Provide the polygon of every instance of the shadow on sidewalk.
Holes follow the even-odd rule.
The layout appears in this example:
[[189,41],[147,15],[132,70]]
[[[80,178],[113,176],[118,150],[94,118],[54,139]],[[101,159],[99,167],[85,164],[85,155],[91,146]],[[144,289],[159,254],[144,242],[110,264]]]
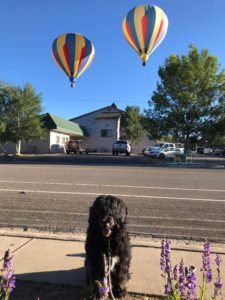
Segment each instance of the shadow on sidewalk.
[[16,275],[16,288],[11,295],[10,299],[15,300],[38,300],[36,299],[44,300],[48,300],[52,299],[57,300],[61,299],[68,300],[79,300],[83,299],[85,292],[85,282],[86,284],[85,268],[80,268],[76,269],[63,271],[55,271],[45,272],[29,273]]

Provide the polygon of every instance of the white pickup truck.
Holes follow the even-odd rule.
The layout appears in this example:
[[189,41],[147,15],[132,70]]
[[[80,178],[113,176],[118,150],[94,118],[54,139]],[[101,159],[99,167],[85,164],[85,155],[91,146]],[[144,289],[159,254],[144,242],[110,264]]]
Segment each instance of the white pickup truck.
[[165,142],[163,143],[159,143],[148,148],[144,149],[143,154],[144,155],[161,159],[170,158],[174,158],[175,155],[182,156],[184,153],[184,148],[182,144],[178,144]]
[[124,140],[119,140],[114,143],[113,142],[112,153],[114,155],[118,155],[120,153],[124,153],[128,156],[130,156],[131,151],[131,147],[128,141]]

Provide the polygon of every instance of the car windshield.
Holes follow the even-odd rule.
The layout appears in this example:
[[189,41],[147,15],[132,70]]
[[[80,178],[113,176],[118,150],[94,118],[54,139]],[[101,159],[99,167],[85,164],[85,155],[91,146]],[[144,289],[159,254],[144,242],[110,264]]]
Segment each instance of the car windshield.
[[158,143],[160,144],[156,144],[151,147],[161,147],[165,144],[163,143]]
[[176,143],[178,144],[175,144],[177,148],[184,148],[184,145],[180,143]]
[[125,141],[119,140],[121,141],[117,141],[117,143],[123,144],[127,144],[127,141]]

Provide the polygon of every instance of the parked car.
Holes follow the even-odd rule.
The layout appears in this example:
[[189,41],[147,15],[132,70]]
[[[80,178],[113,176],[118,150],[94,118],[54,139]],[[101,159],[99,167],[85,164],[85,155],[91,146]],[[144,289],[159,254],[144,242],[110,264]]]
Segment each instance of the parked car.
[[[158,158],[162,160],[166,158],[172,158],[179,157],[181,158],[184,154],[184,150],[180,148],[174,148],[171,147],[164,149],[160,151],[157,155]],[[143,155],[152,157],[156,157],[157,156],[152,155],[152,150],[150,146],[149,148],[145,148],[142,153],[143,153]]]
[[198,147],[197,149],[197,153],[200,154],[208,154],[213,153],[213,149],[208,147]]
[[204,147],[198,147],[197,150],[197,154],[204,154]]
[[213,153],[213,149],[211,148],[204,148],[204,154],[209,154]]
[[212,147],[213,154],[216,155],[225,155],[225,147],[214,147],[213,149]]
[[128,141],[124,140],[119,140],[114,143],[113,142],[112,151],[112,155],[116,155],[125,153],[128,157],[130,155],[131,151],[131,147]]
[[[184,154],[184,149],[182,144],[168,143],[159,143],[143,150],[142,153],[147,156],[154,157],[158,158],[163,159],[166,157],[170,157],[170,152],[173,158],[174,152],[178,152]],[[179,150],[181,151],[178,151]]]
[[225,146],[221,152],[222,155],[225,156]]
[[89,152],[87,147],[82,147],[82,142],[84,141],[80,140],[72,140],[68,141],[65,145],[65,150],[67,154],[73,153],[75,154],[79,153],[80,154],[86,153],[87,155],[88,153]]

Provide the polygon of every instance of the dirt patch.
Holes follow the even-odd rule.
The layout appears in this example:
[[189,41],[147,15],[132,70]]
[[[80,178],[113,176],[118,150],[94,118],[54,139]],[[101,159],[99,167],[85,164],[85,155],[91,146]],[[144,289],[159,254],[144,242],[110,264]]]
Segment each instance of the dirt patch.
[[[85,293],[84,289],[72,286],[61,285],[55,284],[39,283],[23,281],[17,281],[15,289],[11,295],[10,300],[67,300],[85,300]],[[150,297],[146,298],[140,295],[128,294],[125,300],[160,300],[156,297]]]

